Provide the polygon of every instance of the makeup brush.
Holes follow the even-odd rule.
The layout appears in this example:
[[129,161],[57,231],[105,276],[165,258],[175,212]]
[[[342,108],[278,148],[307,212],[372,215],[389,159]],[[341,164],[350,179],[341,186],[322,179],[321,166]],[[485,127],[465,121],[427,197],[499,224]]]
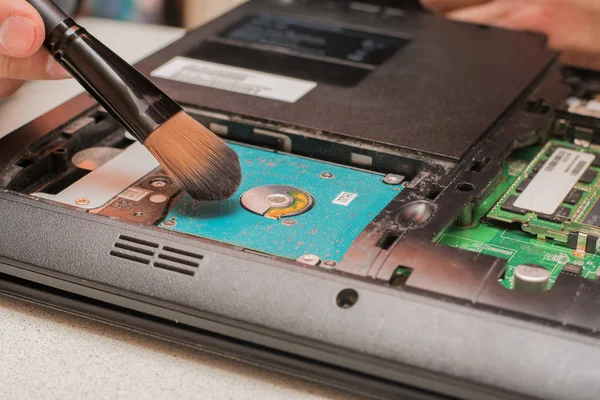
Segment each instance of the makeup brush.
[[70,18],[51,0],[27,0],[40,14],[44,22],[46,35],[44,46],[57,61],[126,129],[151,152],[165,170],[183,190],[197,200],[220,200],[230,197],[235,193],[241,182],[241,169],[237,155],[225,142],[184,112],[182,108],[135,69],[119,57]]

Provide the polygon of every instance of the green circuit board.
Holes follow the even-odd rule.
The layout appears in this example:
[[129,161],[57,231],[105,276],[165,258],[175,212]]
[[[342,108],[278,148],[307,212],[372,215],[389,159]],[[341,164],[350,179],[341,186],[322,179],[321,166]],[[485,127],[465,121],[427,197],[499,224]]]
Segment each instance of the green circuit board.
[[[519,193],[518,188],[521,183],[527,180],[537,163],[546,161],[551,148],[559,143],[550,143],[545,146],[534,146],[519,150],[512,154],[505,164],[502,175],[493,190],[478,207],[474,225],[466,228],[451,226],[439,236],[438,243],[455,247],[465,250],[507,259],[508,265],[501,283],[509,289],[513,287],[513,275],[515,267],[521,264],[536,264],[551,271],[550,286],[561,273],[574,273],[587,278],[596,279],[596,272],[600,264],[600,256],[597,252],[577,253],[563,241],[547,235],[538,235],[525,231],[521,222],[527,222],[520,213],[501,210],[502,205],[511,197]],[[597,177],[590,185],[582,183],[581,189],[588,189],[584,196],[591,197],[596,196],[592,188],[597,186]],[[547,223],[546,227],[560,231],[560,224],[541,220],[539,224]],[[582,207],[585,201],[583,196],[574,207]],[[528,212],[527,218],[536,218],[536,214]]]

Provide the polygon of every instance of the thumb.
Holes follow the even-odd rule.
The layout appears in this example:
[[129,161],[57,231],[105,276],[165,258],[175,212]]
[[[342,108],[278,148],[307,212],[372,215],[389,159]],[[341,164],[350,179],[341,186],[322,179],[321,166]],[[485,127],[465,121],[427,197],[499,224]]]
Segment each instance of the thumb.
[[42,45],[44,40],[44,25],[40,16],[34,8],[24,0],[0,0],[0,55],[4,55],[12,57],[21,58],[27,57],[37,52]]

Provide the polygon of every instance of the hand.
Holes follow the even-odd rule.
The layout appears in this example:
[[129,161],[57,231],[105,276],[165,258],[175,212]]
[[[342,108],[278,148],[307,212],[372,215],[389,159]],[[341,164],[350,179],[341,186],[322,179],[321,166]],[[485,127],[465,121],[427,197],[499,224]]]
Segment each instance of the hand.
[[41,48],[44,40],[44,25],[40,16],[31,5],[24,0],[0,0],[0,99],[12,94],[20,88],[26,80],[51,79],[60,79],[71,77],[59,64],[54,61],[48,53]]
[[548,46],[552,49],[561,52],[561,58],[564,63],[575,66],[600,70],[600,0],[421,0],[426,8],[453,19],[468,22],[491,25],[515,30],[534,31],[548,36]]

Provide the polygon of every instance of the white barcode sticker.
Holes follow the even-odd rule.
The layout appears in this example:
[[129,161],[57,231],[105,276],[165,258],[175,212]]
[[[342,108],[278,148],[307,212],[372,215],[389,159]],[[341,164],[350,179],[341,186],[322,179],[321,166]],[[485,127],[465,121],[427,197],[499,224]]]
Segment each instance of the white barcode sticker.
[[119,195],[119,197],[129,200],[138,202],[139,201],[146,197],[146,196],[151,192],[144,189],[136,188],[129,188]]
[[341,192],[332,202],[332,204],[340,205],[344,206],[348,206],[358,195],[354,193],[346,192]]
[[202,86],[286,102],[294,103],[317,86],[315,82],[308,81],[277,75],[199,60],[182,57],[177,57],[151,72],[151,76]]
[[564,148],[558,148],[546,162],[530,183],[514,203],[514,206],[520,208],[545,214],[553,214],[595,159],[594,154],[580,152]]

